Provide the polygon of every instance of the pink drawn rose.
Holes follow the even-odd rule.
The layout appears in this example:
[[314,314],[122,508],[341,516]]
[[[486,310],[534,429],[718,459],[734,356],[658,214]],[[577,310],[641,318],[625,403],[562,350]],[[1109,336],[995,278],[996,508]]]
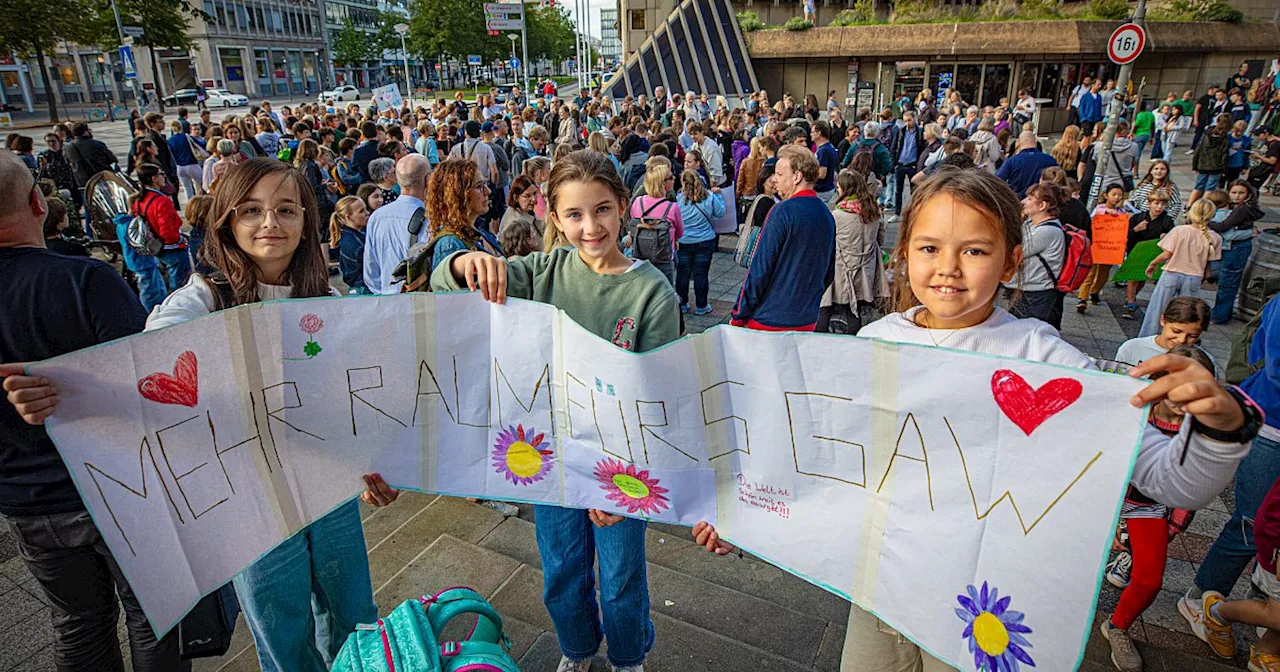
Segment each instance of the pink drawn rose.
[[313,335],[318,332],[323,328],[323,320],[318,316],[314,314],[306,314],[301,319],[299,323],[299,328],[304,332],[308,334]]

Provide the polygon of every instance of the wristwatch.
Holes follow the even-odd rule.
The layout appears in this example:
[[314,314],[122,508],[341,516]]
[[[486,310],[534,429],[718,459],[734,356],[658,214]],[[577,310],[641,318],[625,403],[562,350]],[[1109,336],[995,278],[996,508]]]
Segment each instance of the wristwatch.
[[1192,431],[1198,433],[1208,439],[1226,443],[1246,443],[1252,441],[1256,436],[1264,423],[1265,416],[1257,403],[1235,385],[1229,385],[1224,388],[1239,405],[1245,417],[1244,425],[1233,431],[1225,431],[1209,427],[1193,417]]

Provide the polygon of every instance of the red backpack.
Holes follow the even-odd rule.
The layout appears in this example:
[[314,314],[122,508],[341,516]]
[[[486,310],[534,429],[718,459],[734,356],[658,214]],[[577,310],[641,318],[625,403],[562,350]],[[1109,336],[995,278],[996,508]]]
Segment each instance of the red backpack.
[[1056,277],[1056,290],[1063,292],[1076,292],[1083,284],[1093,265],[1090,238],[1084,231],[1072,225],[1053,220],[1052,224],[1062,230],[1066,239],[1067,249],[1061,273],[1055,275],[1041,254],[1036,255],[1050,277]]

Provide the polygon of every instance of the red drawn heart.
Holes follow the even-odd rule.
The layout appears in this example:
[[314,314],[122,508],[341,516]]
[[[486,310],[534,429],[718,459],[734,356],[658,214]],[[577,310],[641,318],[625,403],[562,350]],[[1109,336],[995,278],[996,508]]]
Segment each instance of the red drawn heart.
[[196,354],[191,351],[185,351],[177,357],[172,375],[160,372],[151,374],[138,381],[138,391],[144,397],[155,402],[165,404],[178,404],[194,408],[198,402],[198,371]]
[[1058,378],[1049,381],[1037,389],[1033,389],[1021,376],[1010,370],[997,370],[992,377],[991,387],[995,401],[1008,418],[1029,436],[1036,428],[1049,418],[1068,407],[1080,397],[1083,389],[1079,381],[1068,378]]

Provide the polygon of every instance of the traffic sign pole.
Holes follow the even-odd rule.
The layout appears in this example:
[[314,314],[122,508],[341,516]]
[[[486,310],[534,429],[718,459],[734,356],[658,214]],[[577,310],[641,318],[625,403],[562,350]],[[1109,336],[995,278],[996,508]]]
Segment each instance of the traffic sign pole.
[[1121,114],[1126,102],[1124,92],[1128,90],[1134,63],[1145,46],[1145,36],[1144,23],[1146,8],[1146,0],[1138,0],[1130,22],[1113,33],[1108,45],[1108,56],[1121,65],[1117,80],[1116,93],[1111,102],[1106,129],[1103,134],[1101,152],[1095,152],[1095,160],[1101,168],[1096,170],[1089,194],[1087,206],[1091,211],[1096,204],[1101,191],[1103,178],[1106,173],[1107,161],[1113,146]]

